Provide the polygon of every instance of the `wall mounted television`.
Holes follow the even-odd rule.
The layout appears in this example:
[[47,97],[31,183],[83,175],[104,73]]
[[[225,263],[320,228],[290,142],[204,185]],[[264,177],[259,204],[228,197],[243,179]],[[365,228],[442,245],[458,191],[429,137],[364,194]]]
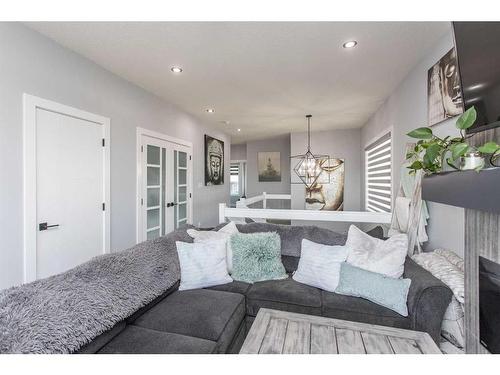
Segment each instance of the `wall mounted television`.
[[468,133],[479,132],[500,126],[500,22],[453,22],[453,26],[464,105],[465,109],[475,106],[478,114],[476,124],[468,130]]

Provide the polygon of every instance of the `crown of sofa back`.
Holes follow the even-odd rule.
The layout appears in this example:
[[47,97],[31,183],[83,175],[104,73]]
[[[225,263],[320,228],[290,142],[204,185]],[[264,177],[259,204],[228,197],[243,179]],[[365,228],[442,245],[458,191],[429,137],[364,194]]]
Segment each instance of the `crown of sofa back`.
[[346,242],[347,236],[328,229],[322,228],[315,226],[296,226],[262,223],[251,223],[247,224],[238,224],[237,226],[239,231],[243,233],[270,232],[277,232],[281,239],[281,251],[282,255],[287,256],[300,257],[301,251],[301,243],[303,239],[307,239],[319,243],[327,245],[344,245]]

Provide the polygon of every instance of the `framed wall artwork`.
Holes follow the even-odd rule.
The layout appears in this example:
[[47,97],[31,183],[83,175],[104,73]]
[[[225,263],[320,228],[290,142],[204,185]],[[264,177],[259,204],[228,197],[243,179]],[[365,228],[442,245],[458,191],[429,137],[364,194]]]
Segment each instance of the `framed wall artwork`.
[[428,127],[463,113],[463,102],[457,60],[456,51],[453,47],[449,52],[444,55],[441,59],[428,70],[427,89],[428,111]]
[[205,186],[220,185],[224,184],[224,142],[222,141],[207,135],[205,135]]
[[281,163],[280,152],[258,152],[258,182],[281,182]]
[[336,158],[329,158],[329,161],[325,159],[324,163],[328,163],[329,165],[322,165],[323,171],[316,182],[310,188],[306,188],[305,206],[306,210],[316,210],[339,211],[343,211],[344,197],[344,187],[345,179],[344,160]]

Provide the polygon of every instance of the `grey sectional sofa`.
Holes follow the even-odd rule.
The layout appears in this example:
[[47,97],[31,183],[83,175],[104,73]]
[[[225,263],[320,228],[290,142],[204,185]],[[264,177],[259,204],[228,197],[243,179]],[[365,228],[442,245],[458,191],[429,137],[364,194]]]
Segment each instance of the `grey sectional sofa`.
[[[95,339],[77,352],[82,353],[237,353],[240,348],[251,325],[261,307],[389,326],[428,332],[435,341],[439,339],[441,322],[445,311],[451,300],[452,292],[441,282],[411,260],[406,258],[404,277],[412,279],[408,300],[409,316],[404,317],[388,309],[363,299],[327,292],[296,282],[290,277],[285,280],[259,282],[252,285],[238,281],[205,289],[178,291],[178,283],[155,300]],[[254,223],[237,226],[241,232],[277,231],[282,239],[282,260],[288,273],[292,273],[297,267],[300,254],[300,243],[303,237],[325,244],[344,244],[345,236],[317,227],[299,227]]]

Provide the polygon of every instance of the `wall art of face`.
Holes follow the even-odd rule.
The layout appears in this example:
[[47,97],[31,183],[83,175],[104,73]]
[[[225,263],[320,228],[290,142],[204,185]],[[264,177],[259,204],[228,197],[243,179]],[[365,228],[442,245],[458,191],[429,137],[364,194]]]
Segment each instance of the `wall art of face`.
[[306,209],[311,210],[318,210],[339,211],[343,210],[344,182],[344,161],[340,159],[331,158],[328,165],[322,163],[323,172],[316,183],[309,188],[306,188]]
[[220,185],[224,183],[224,143],[221,141],[211,137],[205,135],[205,159],[206,163],[205,170],[205,185]]
[[221,173],[220,174],[221,164],[221,160],[220,156],[212,155],[210,155],[210,179],[215,182],[219,181]]
[[440,83],[441,95],[443,99],[443,105],[446,115],[450,117],[458,115],[462,112],[462,99],[456,54],[454,49],[453,49],[439,61],[440,71]]
[[458,66],[455,49],[452,49],[428,70],[428,93],[428,125],[431,126],[449,118],[459,115],[463,112],[463,101],[460,84]]

